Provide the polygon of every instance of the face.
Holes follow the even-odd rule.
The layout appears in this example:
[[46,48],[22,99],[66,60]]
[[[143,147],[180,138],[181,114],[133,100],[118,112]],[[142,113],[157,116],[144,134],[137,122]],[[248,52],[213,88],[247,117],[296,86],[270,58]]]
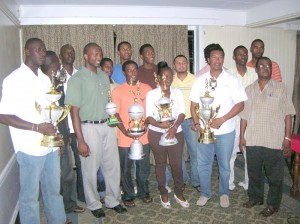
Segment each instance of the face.
[[250,50],[252,54],[253,57],[257,59],[258,58],[262,57],[264,52],[264,44],[262,42],[258,41],[259,42],[254,42],[251,47]]
[[272,64],[270,60],[262,59],[263,60],[259,60],[256,68],[255,69],[258,75],[258,78],[262,80],[262,79],[267,80],[271,79],[272,71]]
[[162,76],[159,76],[159,83],[162,88],[164,85],[165,84],[167,88],[168,89],[169,89],[173,81],[173,71],[170,69],[165,69],[164,68],[163,73],[165,76],[166,77],[165,82],[163,81]]
[[210,66],[210,69],[214,71],[222,70],[222,68],[224,61],[224,55],[222,51],[217,50],[213,50],[213,52],[212,50],[208,59],[208,62]]
[[122,60],[126,61],[131,59],[132,53],[130,45],[129,45],[125,43],[126,44],[122,44],[120,47],[120,51],[119,49],[118,54]]
[[149,64],[153,64],[155,59],[155,53],[153,48],[152,47],[149,47],[145,48],[141,56],[141,57],[144,62],[144,63]]
[[68,47],[64,48],[60,55],[60,58],[63,64],[73,64],[75,59],[75,52],[74,48],[70,46],[71,47]]
[[37,66],[41,66],[45,61],[46,52],[46,48],[44,43],[40,41],[39,41],[32,43],[25,51],[26,59],[32,61],[32,63],[36,65]]
[[234,55],[233,58],[235,61],[237,65],[246,66],[248,59],[248,50],[243,48],[240,48],[236,50]]
[[110,61],[106,61],[101,67],[102,71],[103,71],[109,76],[111,76],[113,71],[113,65]]
[[128,64],[125,69],[124,73],[126,78],[126,81],[129,85],[131,82],[131,80],[134,85],[135,85],[138,80],[137,79],[137,73],[138,69],[136,65],[134,64]]
[[53,73],[55,73],[59,70],[60,66],[59,62],[59,58],[55,55],[56,56],[46,57],[45,62],[46,65],[49,65],[47,72],[46,70],[46,74],[51,80]]
[[177,59],[176,57],[174,64],[174,68],[177,73],[186,73],[188,69],[188,63],[186,58],[182,57],[178,57]]
[[88,50],[86,54],[84,54],[84,58],[86,63],[86,67],[92,67],[94,68],[99,67],[100,63],[102,59],[102,52],[101,48],[100,48],[96,46],[91,46]]

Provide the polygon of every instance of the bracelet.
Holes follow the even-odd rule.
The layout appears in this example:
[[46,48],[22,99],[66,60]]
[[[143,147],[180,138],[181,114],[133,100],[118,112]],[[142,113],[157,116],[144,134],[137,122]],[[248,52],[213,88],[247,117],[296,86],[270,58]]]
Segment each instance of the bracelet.
[[289,140],[287,141],[291,141],[291,138],[285,136],[284,139]]
[[32,127],[32,132],[34,128],[34,126],[35,124],[33,122]]

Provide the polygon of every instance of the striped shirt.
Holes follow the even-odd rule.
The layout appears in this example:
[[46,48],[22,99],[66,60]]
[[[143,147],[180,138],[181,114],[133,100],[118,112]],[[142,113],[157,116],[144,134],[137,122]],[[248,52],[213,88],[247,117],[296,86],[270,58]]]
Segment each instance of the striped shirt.
[[[278,81],[278,82],[282,82],[282,78],[279,66],[275,61],[272,61],[272,79]],[[247,64],[248,67],[252,67],[255,68],[255,65],[252,64],[252,61],[249,61]]]
[[254,68],[250,67],[247,66],[247,70],[243,77],[241,76],[238,71],[236,67],[229,69],[229,72],[236,75],[237,77],[240,81],[243,87],[245,88],[251,84],[255,81],[256,81],[258,77],[256,72]]

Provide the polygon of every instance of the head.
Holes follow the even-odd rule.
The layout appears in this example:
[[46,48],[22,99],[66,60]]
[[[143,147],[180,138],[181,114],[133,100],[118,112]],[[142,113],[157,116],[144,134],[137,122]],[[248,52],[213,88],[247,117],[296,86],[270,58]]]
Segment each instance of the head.
[[122,66],[122,70],[126,78],[126,81],[129,85],[131,82],[134,86],[136,84],[138,80],[137,77],[138,66],[136,62],[132,60],[127,60],[129,61],[124,62]]
[[45,61],[43,65],[41,65],[41,69],[44,74],[45,74],[51,79],[53,74],[56,74],[60,67],[59,59],[56,53],[52,51],[46,51]]
[[248,59],[248,52],[247,48],[241,45],[240,45],[236,47],[233,52],[233,60],[235,60],[236,64],[237,65],[242,66],[246,66]]
[[267,57],[262,57],[257,59],[255,70],[258,75],[258,79],[261,80],[269,80],[271,79],[272,71],[272,61]]
[[186,56],[182,55],[178,55],[174,58],[173,62],[175,71],[178,73],[176,74],[183,73],[187,73],[188,69],[188,58],[187,60]]
[[73,64],[75,60],[75,51],[72,45],[68,44],[66,44],[61,47],[60,52],[59,59],[60,57],[61,62],[63,65],[67,64],[73,66]]
[[119,58],[120,56],[121,64],[122,64],[126,61],[131,59],[132,54],[131,45],[130,43],[126,41],[123,41],[119,43],[117,47]]
[[100,63],[101,70],[105,72],[108,76],[111,76],[113,72],[113,61],[109,58],[103,58]]
[[93,70],[100,66],[100,63],[102,59],[102,50],[100,46],[98,44],[94,43],[89,43],[84,47],[83,54],[84,54],[85,66],[89,69],[93,69]]
[[39,67],[40,66],[44,63],[46,54],[46,48],[44,43],[41,39],[37,38],[31,38],[27,40],[25,44],[25,63],[26,65],[30,65],[35,67]]
[[[169,91],[171,85],[173,81],[173,70],[168,66],[167,62],[163,61],[162,61],[157,64],[158,69],[157,73],[159,84],[162,88],[165,85]],[[165,76],[165,81],[163,80],[163,76]]]
[[143,64],[154,64],[155,56],[155,52],[153,47],[151,47],[153,46],[149,44],[145,44],[141,46],[139,52],[140,52],[140,56],[143,61]]
[[225,54],[223,48],[218,44],[213,43],[213,44],[208,45],[205,49],[205,54],[207,54],[207,61],[210,66],[211,71],[218,71],[222,70],[222,67],[224,62],[224,58]]
[[255,39],[251,44],[250,51],[252,54],[252,58],[258,59],[259,58],[263,56],[264,52],[264,42],[260,39]]

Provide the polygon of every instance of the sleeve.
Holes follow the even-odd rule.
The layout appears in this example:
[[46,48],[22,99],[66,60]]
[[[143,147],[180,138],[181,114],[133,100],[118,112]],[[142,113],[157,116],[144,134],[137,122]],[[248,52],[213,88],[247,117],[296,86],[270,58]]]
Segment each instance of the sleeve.
[[251,108],[251,102],[252,102],[250,90],[250,86],[248,86],[245,91],[248,98],[249,99],[244,102],[244,107],[243,111],[240,112],[239,115],[241,119],[248,120],[249,116],[250,116]]
[[286,86],[282,83],[283,85],[282,98],[281,105],[284,105],[283,110],[285,116],[288,115],[294,115],[296,113],[295,108],[293,104],[292,100],[288,93]]
[[17,84],[12,82],[12,80],[6,78],[3,82],[2,95],[1,101],[0,104],[0,114],[16,115],[17,111],[20,110],[20,105],[16,102],[20,101],[19,94],[20,94],[17,90],[19,89]]
[[200,77],[198,78],[197,78],[192,87],[191,90],[189,98],[189,100],[193,102],[198,103],[200,102],[200,79],[202,77]]
[[76,75],[75,75],[71,77],[67,84],[67,90],[65,98],[65,104],[69,104],[73,106],[80,107],[81,107],[82,96],[81,93],[81,83],[79,79],[78,79]]

